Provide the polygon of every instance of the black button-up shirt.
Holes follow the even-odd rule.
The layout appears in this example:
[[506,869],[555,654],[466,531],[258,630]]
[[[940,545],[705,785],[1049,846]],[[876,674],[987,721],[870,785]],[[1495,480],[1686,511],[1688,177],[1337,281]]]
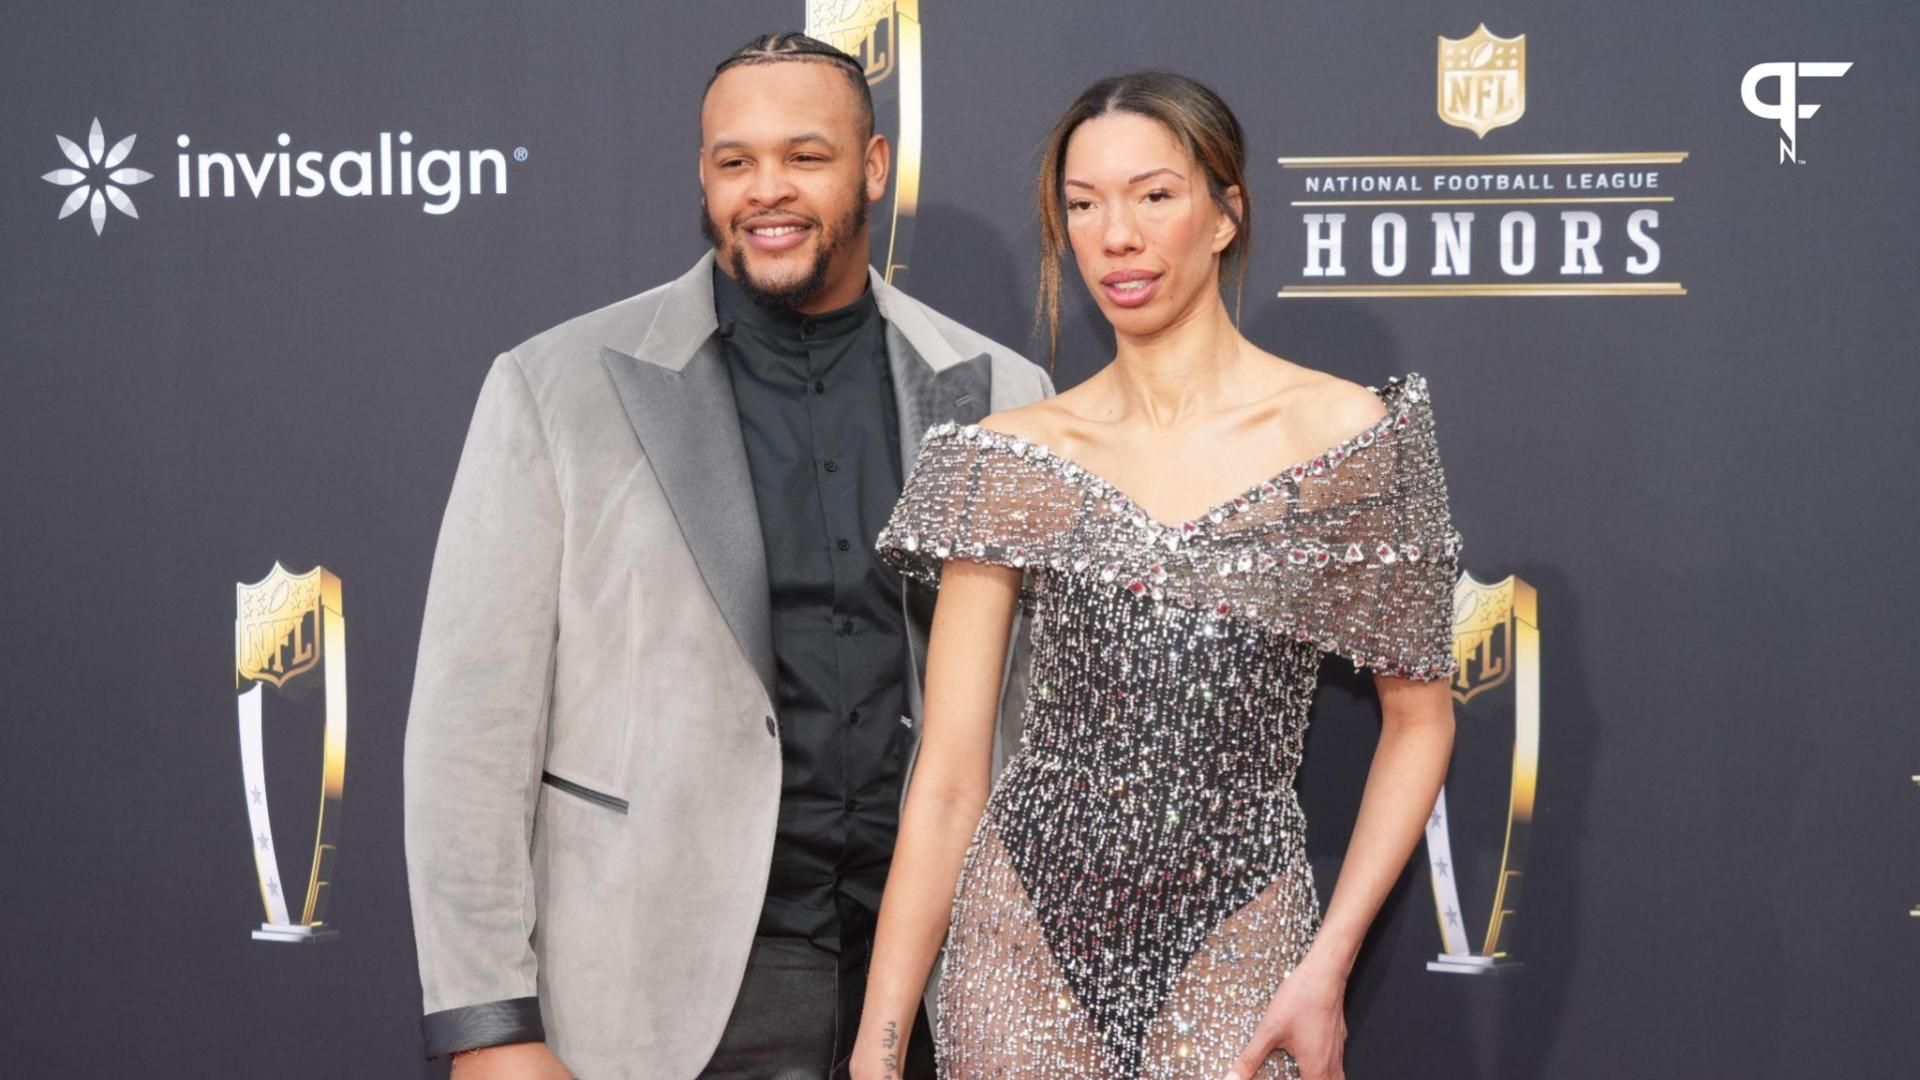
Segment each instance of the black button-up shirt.
[[896,406],[886,352],[883,321],[870,291],[847,307],[811,316],[759,307],[717,266],[714,271],[716,306],[766,549],[777,676],[775,705],[782,725],[783,784],[771,872],[759,933],[806,938],[837,952],[843,936],[871,933],[897,831],[899,793],[914,733],[904,720],[907,651],[900,578],[880,562],[873,545],[902,489]]

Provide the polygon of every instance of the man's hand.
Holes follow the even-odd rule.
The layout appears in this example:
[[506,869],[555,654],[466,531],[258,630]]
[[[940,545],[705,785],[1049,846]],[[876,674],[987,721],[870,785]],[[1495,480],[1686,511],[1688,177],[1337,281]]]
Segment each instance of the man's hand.
[[571,1073],[543,1042],[529,1042],[493,1046],[471,1053],[458,1054],[453,1057],[452,1080],[573,1080]]

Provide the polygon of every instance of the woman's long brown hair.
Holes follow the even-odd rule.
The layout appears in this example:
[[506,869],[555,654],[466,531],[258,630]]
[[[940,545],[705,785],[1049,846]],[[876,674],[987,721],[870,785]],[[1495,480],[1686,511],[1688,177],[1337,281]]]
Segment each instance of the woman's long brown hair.
[[[1091,85],[1074,100],[1046,137],[1036,187],[1041,244],[1037,316],[1047,327],[1050,370],[1057,357],[1063,268],[1071,251],[1065,223],[1063,177],[1065,151],[1072,134],[1086,121],[1115,112],[1136,114],[1160,122],[1181,142],[1206,174],[1210,198],[1236,225],[1236,235],[1221,254],[1221,268],[1232,267],[1235,279],[1235,321],[1239,321],[1251,235],[1251,199],[1245,177],[1244,129],[1224,101],[1209,87],[1189,77],[1165,71],[1147,70],[1105,78]],[[1240,190],[1237,210],[1225,195],[1233,186]]]

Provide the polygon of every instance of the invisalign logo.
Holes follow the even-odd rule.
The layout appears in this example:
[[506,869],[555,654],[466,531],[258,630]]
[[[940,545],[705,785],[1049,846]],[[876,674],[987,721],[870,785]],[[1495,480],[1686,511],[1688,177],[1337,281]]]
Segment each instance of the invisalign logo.
[[[275,140],[278,148],[255,153],[197,150],[189,134],[177,135],[177,196],[182,199],[288,198],[341,197],[396,197],[419,200],[420,209],[430,215],[448,215],[469,196],[508,194],[510,164],[528,160],[526,147],[515,147],[510,153],[491,148],[462,150],[416,147],[411,131],[382,132],[374,149],[310,150],[295,148],[292,135],[282,131]],[[84,145],[61,134],[54,138],[70,166],[43,173],[43,180],[68,189],[56,215],[62,221],[86,207],[95,234],[102,235],[111,207],[132,220],[140,217],[127,188],[153,180],[154,174],[126,164],[137,138],[130,134],[109,146],[101,121],[95,117]]]
[[59,147],[75,168],[56,169],[42,176],[48,182],[73,188],[59,210],[58,219],[64,219],[77,212],[82,205],[88,205],[91,224],[97,236],[103,233],[109,204],[130,218],[137,219],[138,213],[125,187],[152,180],[152,174],[140,169],[122,166],[134,146],[136,136],[129,135],[108,149],[101,123],[96,116],[92,123],[85,150],[65,136],[55,135]]
[[[276,137],[280,150],[259,153],[189,152],[192,142],[187,134],[178,135],[178,195],[183,198],[233,198],[243,190],[257,199],[269,195],[309,198],[331,193],[342,197],[423,197],[422,210],[435,216],[452,212],[466,194],[508,193],[508,157],[497,149],[414,149],[412,132],[380,132],[377,150],[292,151],[292,137],[285,131]],[[514,161],[525,161],[528,153],[523,146],[512,151]]]

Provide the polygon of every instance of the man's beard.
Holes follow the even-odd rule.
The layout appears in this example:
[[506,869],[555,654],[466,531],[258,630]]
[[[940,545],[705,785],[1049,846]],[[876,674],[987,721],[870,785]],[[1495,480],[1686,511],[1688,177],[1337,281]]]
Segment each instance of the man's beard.
[[[745,259],[745,240],[737,236],[728,259],[733,279],[756,305],[777,310],[795,311],[815,297],[825,288],[833,260],[858,237],[870,206],[863,187],[856,187],[854,200],[845,215],[830,229],[823,229],[811,264],[806,273],[784,285],[775,285],[757,280],[752,276]],[[722,246],[722,237],[703,199],[700,206],[700,224],[703,237],[717,252]],[[817,229],[822,227],[816,218],[808,223]]]

